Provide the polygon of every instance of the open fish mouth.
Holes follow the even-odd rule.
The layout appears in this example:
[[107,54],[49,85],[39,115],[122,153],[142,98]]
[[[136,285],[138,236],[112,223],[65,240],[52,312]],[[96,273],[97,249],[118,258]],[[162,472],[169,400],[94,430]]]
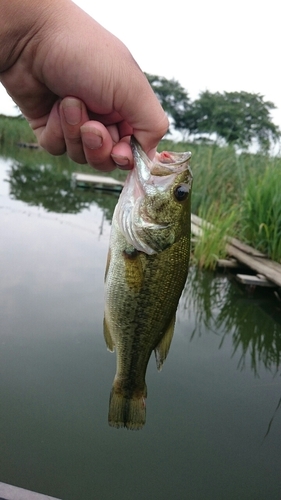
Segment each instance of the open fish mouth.
[[188,169],[189,167],[187,162],[191,157],[191,152],[178,153],[165,151],[160,153],[156,153],[154,160],[150,160],[133,135],[131,138],[131,146],[135,162],[139,175],[139,179],[141,183],[147,182],[151,176],[155,176],[159,177],[164,176],[168,176],[172,174],[176,175]]
[[[169,197],[170,190],[178,176],[186,172],[190,172],[187,176],[186,186],[187,190],[191,189],[192,177],[189,166],[190,152],[181,153],[167,152],[157,153],[154,161],[150,160],[139,144],[136,139],[132,135],[131,144],[135,166],[129,173],[124,187],[115,210],[115,219],[121,232],[129,245],[140,251],[149,255],[161,251],[174,241],[174,231],[171,227],[170,216],[166,218],[164,213],[161,214],[161,199]],[[157,240],[161,243],[155,244],[154,240],[158,231]]]

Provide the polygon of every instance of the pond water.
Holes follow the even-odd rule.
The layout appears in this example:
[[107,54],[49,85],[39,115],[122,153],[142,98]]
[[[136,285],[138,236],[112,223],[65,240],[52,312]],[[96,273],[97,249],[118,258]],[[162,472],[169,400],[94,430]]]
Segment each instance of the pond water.
[[199,272],[192,267],[178,309],[174,340],[162,371],[158,373],[153,355],[147,369],[147,421],[144,428],[137,432],[109,427],[107,421],[109,395],[115,371],[115,355],[107,351],[103,337],[103,279],[110,232],[110,220],[117,196],[70,189],[70,171],[82,169],[63,159],[52,159],[44,153],[20,151],[9,154],[2,152],[0,159],[0,432],[0,481],[67,500],[110,499],[135,500],[151,499],[230,500],[281,500],[281,388],[279,367],[281,351],[281,306],[270,289],[250,295],[226,276]]

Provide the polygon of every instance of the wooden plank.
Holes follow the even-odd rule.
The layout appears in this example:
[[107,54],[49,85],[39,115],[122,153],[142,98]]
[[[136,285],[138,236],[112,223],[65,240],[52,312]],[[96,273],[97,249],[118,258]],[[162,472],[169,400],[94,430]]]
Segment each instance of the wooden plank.
[[226,241],[235,246],[244,252],[250,255],[260,257],[266,258],[267,256],[256,249],[246,244],[235,238],[229,237],[226,236]]
[[[234,246],[251,255],[263,257],[266,257],[266,255],[246,244],[235,238],[229,237],[226,236],[226,240]],[[194,226],[199,226],[200,228],[207,227],[211,229],[215,227],[210,223],[206,221],[198,216],[194,214],[191,214],[191,220]]]
[[120,186],[124,187],[124,182],[117,180],[112,177],[109,177],[97,175],[88,174],[80,173],[74,173],[73,172],[72,177],[77,182],[83,182],[95,184],[114,185]]
[[72,173],[72,183],[73,187],[79,186],[82,187],[89,185],[97,189],[103,189],[116,190],[121,191],[124,185],[124,182],[115,179],[111,177],[102,176],[98,175],[94,175],[81,173]]
[[0,482],[0,495],[3,500],[58,500],[53,497],[34,492],[7,484],[5,483]]
[[196,225],[200,227],[205,225],[212,228],[213,226],[212,224],[206,221],[198,216],[194,214],[191,214],[191,222]]
[[270,281],[281,287],[281,270],[274,269],[269,265],[271,260],[259,257],[254,257],[244,252],[233,245],[227,244],[226,249],[227,253],[246,265],[256,272],[263,275]]
[[271,282],[267,280],[264,276],[260,275],[254,275],[236,274],[236,279],[240,282],[247,285],[259,286],[268,287],[275,287],[275,285]]
[[38,143],[29,143],[23,142],[19,142],[17,143],[18,147],[33,149],[41,149]]
[[203,231],[203,229],[195,224],[191,222],[191,230],[192,234],[194,234],[196,236],[200,237],[202,235]]
[[[247,266],[254,271],[263,275],[270,281],[281,288],[281,266],[280,264],[269,259],[262,253],[250,246],[242,242],[235,238],[225,237],[227,254],[233,257]],[[202,233],[204,225],[211,228],[214,226],[196,215],[192,214],[191,217],[191,229],[192,233],[199,237]]]

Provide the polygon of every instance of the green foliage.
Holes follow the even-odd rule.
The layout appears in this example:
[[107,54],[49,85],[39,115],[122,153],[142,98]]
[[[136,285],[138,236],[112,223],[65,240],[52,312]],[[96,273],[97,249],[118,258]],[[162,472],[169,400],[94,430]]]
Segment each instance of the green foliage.
[[55,172],[50,165],[45,165],[35,168],[28,165],[15,164],[11,167],[10,174],[10,195],[15,199],[19,199],[29,205],[43,207],[47,212],[62,213],[77,213],[89,208],[93,202],[97,203],[102,209],[106,219],[111,220],[118,196],[114,193],[101,193],[100,191],[87,189],[71,189],[71,178],[68,171]]
[[208,222],[203,226],[201,235],[195,245],[193,255],[193,259],[200,268],[206,268],[211,270],[215,269],[218,259],[225,258],[227,254],[226,252],[225,235],[234,235],[234,226],[236,222],[237,215],[235,210],[233,208],[229,211],[225,211],[224,207],[215,203],[213,203],[208,210],[201,210],[199,214],[201,218]]
[[147,78],[165,111],[172,118],[174,129],[196,137],[203,141],[210,141],[211,137],[222,139],[228,144],[234,144],[244,149],[256,142],[262,151],[268,151],[272,143],[276,142],[281,136],[281,130],[273,123],[270,113],[277,107],[270,101],[265,101],[262,95],[243,91],[239,92],[218,92],[212,93],[208,90],[201,92],[196,100],[191,102],[187,92],[178,81],[155,75],[146,74]]
[[161,141],[160,148],[169,150],[186,151],[192,151],[191,166],[194,178],[192,192],[192,212],[198,214],[201,209],[207,210],[213,202],[222,205],[226,211],[233,206],[241,203],[241,197],[250,172],[260,173],[264,171],[265,165],[267,161],[267,156],[255,154],[249,154],[237,155],[234,148],[230,146],[222,147],[215,145],[210,146],[191,143],[181,142],[174,144],[170,141]]
[[186,129],[191,134],[216,134],[216,136],[223,139],[229,144],[235,144],[242,148],[246,148],[254,141],[256,140],[262,150],[267,151],[270,147],[271,142],[277,141],[280,137],[280,129],[271,121],[270,112],[276,107],[273,103],[265,100],[260,94],[253,94],[246,92],[234,92],[212,93],[208,91],[200,92],[199,98],[194,101],[191,108],[180,122],[175,122],[175,127],[181,129]]
[[[42,207],[48,212],[63,213],[76,213],[89,208],[92,203],[97,203],[103,211],[105,218],[111,220],[117,199],[115,194],[109,194],[97,190],[73,188],[71,186],[71,177],[73,172],[78,172],[93,173],[93,169],[87,165],[78,165],[73,162],[65,155],[57,157],[53,156],[42,150],[30,150],[26,148],[10,148],[6,147],[1,150],[1,154],[7,158],[13,158],[9,169],[8,176],[9,188],[10,194],[14,199],[24,201],[27,205]],[[113,175],[117,179],[124,180],[126,173],[120,170],[116,170]],[[104,173],[103,176],[110,176],[110,173]]]
[[245,187],[242,203],[242,223],[244,238],[259,250],[268,255],[274,260],[279,260],[281,263],[281,192],[280,187],[281,171],[281,167],[280,163],[273,162],[268,164],[262,175],[251,175]]
[[[236,236],[241,240],[259,249],[274,259],[281,262],[281,192],[280,188],[281,170],[281,158],[277,157],[273,158],[264,154],[255,154],[245,153],[238,155],[232,146],[225,147],[190,144],[182,142],[175,145],[166,140],[161,142],[161,149],[184,151],[192,150],[191,167],[193,173],[192,206],[192,213],[199,215],[204,219],[212,223],[217,227],[218,237],[207,232],[204,237],[206,241],[198,244],[196,259],[200,260],[199,252],[202,253],[201,265],[205,266],[210,264],[205,257],[206,254],[222,257],[220,247],[216,248],[216,240],[220,245],[220,235]],[[228,227],[227,217],[230,217],[230,222]]]
[[11,144],[15,144],[19,142],[26,142],[28,143],[37,142],[36,138],[31,128],[26,120],[22,116],[12,117],[8,117],[0,114],[0,146]]
[[202,270],[195,266],[191,266],[181,302],[187,315],[191,310],[195,317],[195,326],[191,338],[200,335],[204,328],[214,332],[225,332],[220,342],[221,346],[230,334],[233,344],[233,355],[240,352],[240,357],[238,367],[242,370],[246,367],[246,363],[251,362],[251,366],[257,376],[261,367],[275,371],[281,362],[281,337],[280,314],[278,303],[274,299],[273,291],[269,288],[266,301],[263,291],[258,290],[254,291],[261,307],[256,307],[255,301],[249,299],[234,281],[233,285],[224,275],[210,273]]
[[189,112],[190,108],[190,100],[187,91],[181,86],[179,82],[173,79],[169,80],[167,78],[149,74],[146,73],[146,76],[152,88],[166,113],[171,117],[174,123],[180,122],[185,115]]

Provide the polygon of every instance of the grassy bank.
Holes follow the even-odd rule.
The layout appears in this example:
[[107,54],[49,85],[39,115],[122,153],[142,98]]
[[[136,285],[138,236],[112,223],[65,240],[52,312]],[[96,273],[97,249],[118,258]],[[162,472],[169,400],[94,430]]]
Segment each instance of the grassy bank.
[[8,117],[0,114],[0,145],[15,145],[19,142],[25,142],[29,143],[36,142],[35,136],[32,130],[26,120],[20,116],[16,117]]
[[256,248],[275,260],[281,262],[281,158],[260,154],[236,153],[234,148],[184,143],[179,143],[175,145],[169,141],[163,141],[163,148],[168,149],[176,149],[180,151],[190,150],[193,154],[191,163],[194,179],[192,199],[192,211],[213,224],[217,228],[215,232],[206,229],[204,237],[195,247],[194,252],[195,260],[203,267],[213,267],[217,257],[224,257],[223,235],[234,236]]
[[[191,162],[194,179],[192,201],[192,211],[213,224],[217,228],[215,232],[206,230],[204,237],[195,247],[193,256],[200,266],[212,268],[217,258],[224,256],[224,249],[223,238],[226,233],[230,236],[234,236],[256,248],[275,260],[281,262],[281,158],[258,154],[251,154],[245,153],[238,155],[233,147],[220,147],[216,145],[201,145],[181,142],[177,143],[165,140],[160,144],[160,149],[183,151],[191,150],[192,154]],[[13,118],[0,115],[0,145],[15,145],[19,142],[36,142],[35,136],[26,121],[20,117]]]

